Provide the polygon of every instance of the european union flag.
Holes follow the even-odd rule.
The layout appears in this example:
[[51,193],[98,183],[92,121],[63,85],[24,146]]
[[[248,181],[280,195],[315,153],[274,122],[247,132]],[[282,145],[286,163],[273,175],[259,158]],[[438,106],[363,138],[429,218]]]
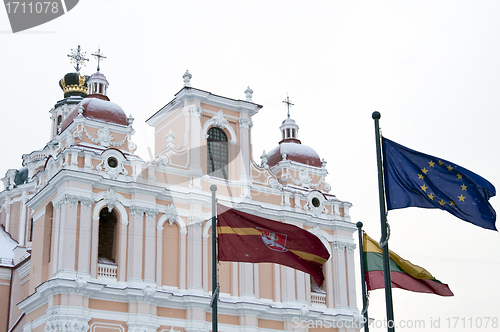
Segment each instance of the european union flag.
[[415,151],[382,137],[382,143],[386,198],[388,210],[408,207],[437,208],[444,210],[463,220],[484,228],[495,230],[496,213],[488,201],[490,197],[496,196],[495,188],[489,181],[470,171],[448,161]]

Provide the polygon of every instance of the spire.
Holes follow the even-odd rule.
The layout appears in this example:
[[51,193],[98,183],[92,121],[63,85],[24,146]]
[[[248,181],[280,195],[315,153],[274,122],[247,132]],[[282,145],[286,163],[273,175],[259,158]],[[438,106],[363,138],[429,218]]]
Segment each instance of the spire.
[[74,63],[76,64],[75,69],[78,74],[81,68],[80,64],[81,65],[85,66],[85,61],[89,61],[89,59],[85,58],[86,54],[86,52],[81,52],[81,48],[79,44],[76,50],[71,49],[71,54],[66,55],[71,58],[70,63]]
[[287,105],[287,118],[283,121],[281,127],[280,125],[280,130],[282,134],[282,141],[279,143],[286,142],[294,142],[300,144],[302,144],[298,138],[298,132],[299,128],[295,121],[290,118],[290,106],[294,106],[287,93],[287,100],[281,101]]
[[98,50],[99,51],[97,51],[91,55],[93,56],[97,59],[98,63],[97,70],[99,73],[100,69],[100,63],[102,57],[102,59],[106,59],[106,58],[100,51],[100,46]]
[[292,104],[288,96],[288,95],[287,93],[287,99],[285,101],[281,101],[286,104],[287,104],[287,116],[289,119],[290,115],[290,111],[289,113],[290,106],[294,106],[293,102]]

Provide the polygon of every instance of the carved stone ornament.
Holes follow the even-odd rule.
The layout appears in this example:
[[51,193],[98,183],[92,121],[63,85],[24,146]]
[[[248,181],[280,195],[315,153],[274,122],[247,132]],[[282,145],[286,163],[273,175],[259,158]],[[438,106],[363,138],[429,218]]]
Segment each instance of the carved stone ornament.
[[122,146],[127,140],[129,143],[129,149],[133,152],[136,148],[136,144],[130,140],[130,136],[136,132],[132,130],[123,138],[123,140],[119,142],[113,142],[114,138],[112,134],[108,125],[103,126],[105,127],[99,129],[97,134],[97,138],[92,137],[92,136],[83,125],[81,130],[83,130],[88,138],[95,144],[99,144],[104,147],[107,148],[111,146],[116,147]]
[[104,193],[104,201],[108,208],[108,212],[112,212],[113,208],[119,204],[119,201],[118,196],[115,192],[113,188],[110,188],[109,190]]
[[263,167],[267,166],[268,161],[269,159],[269,155],[266,154],[265,150],[263,150],[263,152],[261,156],[260,155],[261,162],[261,166]]
[[299,179],[300,185],[308,189],[311,184],[312,179],[308,172],[304,170],[303,170],[299,172]]
[[283,187],[276,179],[272,178],[268,181],[271,188],[281,190]]
[[44,332],[85,332],[89,330],[88,319],[83,318],[79,317],[74,317],[67,315],[55,315],[46,319]]
[[240,118],[239,121],[239,126],[243,128],[248,130],[253,124],[253,123],[250,119],[244,118]]
[[158,209],[145,208],[145,213],[149,221],[151,221],[155,220],[157,215],[158,215],[159,211]]
[[222,109],[212,117],[212,120],[214,120],[214,125],[215,127],[224,128],[225,126],[229,126],[227,119],[225,119]]
[[325,183],[324,191],[328,192],[331,190],[331,186],[328,183],[324,182],[325,176],[322,176],[319,181],[315,184],[311,183],[312,179],[310,175],[307,171],[306,169],[303,169],[299,171],[298,179],[293,178],[293,177],[288,171],[287,176],[295,185],[301,186],[305,188],[313,188],[313,189],[318,187],[323,183]]
[[192,76],[187,69],[186,71],[183,75],[184,86],[190,87],[191,86],[190,81],[192,77]]
[[109,126],[106,126],[98,130],[97,134],[99,143],[104,147],[109,147],[114,139],[113,135],[111,134]]
[[124,166],[123,160],[117,159],[118,163],[119,164],[115,167],[111,167],[108,163],[106,158],[98,165],[96,166],[96,170],[99,171],[103,171],[107,174],[108,174],[111,179],[116,180],[120,174],[127,176],[128,172]]
[[351,243],[344,242],[340,241],[333,241],[332,244],[334,249],[342,251],[346,251],[344,250],[350,251],[350,252],[355,250],[356,246],[355,244]]
[[166,216],[168,221],[169,221],[170,226],[172,225],[174,221],[177,221],[179,217],[176,209],[173,203],[166,207],[165,216]]
[[69,194],[66,194],[61,197],[53,201],[53,206],[57,208],[63,207],[61,206],[65,204],[70,204],[73,209],[80,201],[85,210],[86,209],[87,209],[93,204],[94,200],[90,198],[82,196],[78,196]]
[[144,207],[136,206],[130,206],[130,214],[133,215],[143,216],[145,212],[146,209]]
[[127,323],[127,327],[128,327],[127,331],[130,332],[157,332],[157,331],[160,326],[161,325],[146,323]]
[[174,140],[176,136],[172,131],[170,128],[168,135],[167,133],[166,137],[167,143],[166,149],[173,149],[174,147]]
[[252,98],[253,90],[248,86],[246,90],[244,92],[246,96],[246,101],[252,102]]

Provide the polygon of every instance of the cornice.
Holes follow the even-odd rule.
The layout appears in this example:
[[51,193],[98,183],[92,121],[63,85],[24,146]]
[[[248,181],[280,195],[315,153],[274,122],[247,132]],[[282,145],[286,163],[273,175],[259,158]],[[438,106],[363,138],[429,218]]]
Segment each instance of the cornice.
[[[210,304],[211,297],[209,293],[200,294],[193,294],[188,291],[174,290],[167,290],[150,286],[110,285],[99,283],[95,281],[63,279],[50,279],[36,288],[36,292],[18,304],[19,308],[27,315],[46,303],[51,296],[62,294],[77,294],[86,298],[127,303],[146,303],[160,307],[180,309],[198,309],[211,313]],[[357,309],[345,308],[341,310],[327,308],[323,310],[316,307],[308,306],[301,302],[294,303],[266,302],[257,299],[251,300],[243,300],[238,297],[231,296],[227,297],[223,296],[218,304],[218,310],[219,314],[236,315],[251,315],[260,318],[281,321],[289,321],[294,317],[314,318],[325,319],[335,316],[344,316],[347,320],[357,315]],[[116,313],[112,311],[107,311],[115,315],[122,315],[122,321],[130,321],[131,313]],[[158,317],[159,321],[164,317]]]

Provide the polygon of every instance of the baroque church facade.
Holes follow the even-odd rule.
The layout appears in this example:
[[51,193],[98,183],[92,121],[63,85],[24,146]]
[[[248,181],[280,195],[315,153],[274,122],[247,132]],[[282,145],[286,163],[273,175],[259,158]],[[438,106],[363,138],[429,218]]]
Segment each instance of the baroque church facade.
[[3,179],[4,189],[0,195],[0,330],[12,332],[53,332],[60,331],[125,332],[208,331],[212,329],[210,304],[212,287],[211,185],[216,184],[218,202],[255,215],[298,226],[318,236],[331,254],[324,268],[325,281],[321,288],[304,272],[274,263],[218,262],[220,292],[218,316],[219,331],[319,331],[335,322],[333,331],[355,331],[351,324],[360,317],[356,302],[353,233],[357,230],[349,215],[350,203],[336,198],[326,180],[326,162],[312,149],[299,141],[299,126],[288,116],[279,127],[281,139],[277,147],[261,155],[259,163],[253,160],[251,145],[252,119],[262,107],[252,101],[252,89],[246,88],[244,101],[223,97],[191,86],[191,75],[186,70],[183,86],[173,99],[147,120],[155,134],[154,160],[146,161],[135,154],[133,119],[108,97],[108,80],[99,70],[90,76],[81,75],[78,67],[76,72],[66,74],[59,84],[65,96],[50,111],[52,138],[42,149],[22,155],[22,169],[8,169]]

